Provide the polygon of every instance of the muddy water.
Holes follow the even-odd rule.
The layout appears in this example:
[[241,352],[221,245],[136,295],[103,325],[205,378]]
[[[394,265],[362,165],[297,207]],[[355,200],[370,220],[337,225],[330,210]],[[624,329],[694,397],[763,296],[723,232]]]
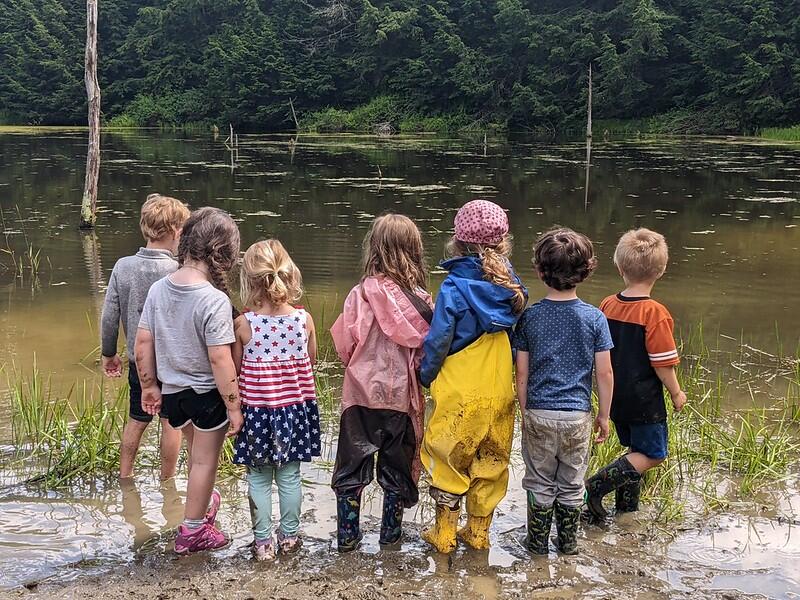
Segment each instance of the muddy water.
[[[595,145],[587,201],[582,144],[539,144],[524,139],[493,141],[486,147],[471,140],[430,138],[313,137],[241,136],[238,157],[209,137],[146,133],[110,133],[103,139],[102,208],[96,238],[81,237],[74,228],[83,175],[84,139],[81,133],[51,132],[34,135],[0,135],[0,204],[3,214],[1,245],[21,255],[29,245],[42,254],[38,277],[0,268],[3,303],[0,312],[0,364],[28,369],[32,360],[60,386],[95,374],[96,315],[113,261],[138,248],[137,211],[142,199],[153,190],[176,195],[195,205],[223,206],[238,219],[245,245],[265,236],[280,236],[302,269],[308,292],[307,303],[318,319],[328,323],[358,275],[359,244],[372,217],[387,209],[405,212],[420,223],[434,264],[459,204],[475,196],[491,197],[508,208],[516,246],[515,265],[537,295],[528,249],[538,233],[555,222],[572,226],[595,239],[602,264],[595,277],[580,290],[593,303],[620,286],[609,257],[620,232],[642,224],[665,232],[672,248],[669,270],[657,290],[685,331],[703,322],[705,330],[739,338],[767,351],[795,352],[800,334],[800,232],[800,149],[723,140],[612,141]],[[421,590],[434,594],[450,589],[470,597],[512,597],[521,592],[561,598],[577,591],[605,595],[617,588],[651,597],[729,590],[785,598],[797,597],[799,548],[796,541],[797,493],[780,493],[780,506],[698,522],[668,541],[652,524],[656,516],[648,511],[604,530],[588,530],[582,558],[532,562],[518,542],[525,511],[517,467],[494,527],[495,545],[488,556],[463,551],[450,562],[431,555],[416,533],[431,514],[427,503],[407,514],[409,536],[400,555],[379,551],[377,542],[380,496],[370,506],[365,547],[352,564],[330,552],[334,520],[332,495],[327,486],[334,449],[328,444],[326,457],[304,470],[307,545],[302,559],[325,581],[343,583],[352,571],[357,581],[399,595]],[[49,579],[58,583],[43,595],[54,594],[66,580],[65,593],[81,593],[80,580],[97,572],[124,579],[128,568],[144,569],[162,557],[181,513],[185,480],[162,486],[145,472],[132,487],[104,481],[63,494],[15,486],[22,473],[3,471],[0,479],[0,588]],[[245,558],[249,519],[241,481],[226,484],[222,523],[236,534],[235,546],[215,557],[183,563],[204,585],[226,580],[231,564],[244,576],[248,593],[266,593],[255,569]],[[10,443],[8,398],[0,397],[0,444]],[[332,590],[313,586],[299,589],[318,596]],[[731,405],[750,400],[731,392]],[[134,578],[137,589],[158,593]],[[295,569],[291,560],[276,568]]]

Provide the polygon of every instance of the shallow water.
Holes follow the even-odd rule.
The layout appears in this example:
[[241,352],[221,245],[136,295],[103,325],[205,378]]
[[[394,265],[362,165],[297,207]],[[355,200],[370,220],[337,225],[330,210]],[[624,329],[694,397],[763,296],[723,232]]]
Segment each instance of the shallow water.
[[[358,280],[360,242],[373,216],[389,209],[409,214],[423,229],[432,265],[439,258],[458,205],[475,196],[490,197],[508,208],[516,249],[514,262],[535,297],[541,293],[529,265],[530,247],[537,234],[557,222],[587,233],[596,242],[601,266],[580,294],[594,304],[621,286],[610,259],[617,237],[628,228],[642,224],[663,231],[671,245],[670,267],[655,293],[671,308],[679,328],[688,333],[702,321],[708,339],[719,332],[770,352],[795,352],[800,334],[800,233],[800,148],[721,140],[599,141],[594,147],[587,203],[583,144],[544,144],[522,139],[492,141],[489,145],[465,139],[302,136],[296,143],[286,136],[241,136],[238,159],[211,137],[149,132],[104,135],[100,217],[96,237],[83,237],[75,229],[83,180],[85,135],[68,131],[0,136],[0,204],[3,214],[1,245],[21,254],[29,243],[43,256],[38,278],[1,267],[0,363],[28,371],[35,355],[37,366],[59,387],[96,375],[96,320],[105,283],[115,260],[139,247],[138,209],[146,194],[156,191],[181,197],[195,207],[210,204],[228,209],[239,221],[244,245],[267,236],[280,237],[302,269],[308,293],[306,303],[322,323],[330,323],[349,288]],[[587,555],[575,564],[531,562],[517,540],[525,513],[517,464],[510,489],[494,524],[495,544],[487,559],[462,552],[447,567],[420,542],[416,532],[432,511],[427,503],[408,513],[410,534],[403,546],[404,568],[415,581],[467,581],[471,593],[492,599],[510,591],[539,589],[546,596],[569,596],[569,589],[609,589],[623,581],[631,595],[637,591],[637,567],[648,572],[645,593],[695,593],[699,590],[730,589],[777,598],[798,598],[796,523],[800,510],[797,493],[781,494],[783,504],[774,509],[724,514],[665,541],[652,542],[654,515],[648,511],[603,530],[586,530]],[[60,581],[162,554],[181,515],[184,481],[163,486],[144,473],[133,488],[105,481],[64,494],[15,486],[22,474],[5,470],[0,477],[0,589],[53,577]],[[322,462],[304,468],[307,552],[329,563],[334,519],[332,494],[327,486],[334,452],[330,442]],[[231,560],[246,554],[248,514],[242,482],[226,485],[222,521],[237,535],[234,546],[220,555]],[[369,532],[363,550],[366,568],[390,571],[377,544],[380,496],[370,506]],[[0,444],[10,444],[8,397],[0,397]],[[730,391],[727,401],[733,405],[752,402],[748,395]],[[617,565],[633,557],[633,576]],[[442,277],[434,269],[433,286]]]

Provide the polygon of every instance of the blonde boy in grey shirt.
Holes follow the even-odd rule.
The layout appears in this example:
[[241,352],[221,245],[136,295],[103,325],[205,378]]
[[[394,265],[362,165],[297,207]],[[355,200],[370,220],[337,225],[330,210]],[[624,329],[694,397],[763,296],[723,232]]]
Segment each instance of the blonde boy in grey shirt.
[[[121,258],[116,264],[110,277],[101,319],[101,348],[103,369],[106,376],[116,378],[122,377],[122,362],[117,350],[120,322],[126,338],[130,395],[129,418],[123,430],[120,454],[120,478],[132,478],[135,459],[144,431],[153,418],[141,408],[141,389],[134,360],[134,341],[145,301],[152,284],[177,270],[179,266],[175,256],[182,228],[189,216],[189,211],[185,204],[174,198],[151,194],[141,208],[140,228],[147,244],[134,255]],[[181,442],[181,432],[170,427],[164,415],[160,415],[162,427],[160,446],[161,454],[161,478],[166,479],[174,476]]]

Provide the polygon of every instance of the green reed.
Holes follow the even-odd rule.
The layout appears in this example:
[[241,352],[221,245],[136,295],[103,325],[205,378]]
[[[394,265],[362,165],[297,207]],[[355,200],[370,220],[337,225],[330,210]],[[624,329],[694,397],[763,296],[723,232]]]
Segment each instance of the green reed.
[[119,441],[125,418],[126,390],[122,389],[116,395],[110,394],[104,386],[93,386],[85,381],[74,385],[64,394],[54,394],[49,379],[44,379],[34,360],[31,375],[23,375],[13,369],[8,375],[8,386],[12,410],[12,431],[19,455],[19,462],[32,473],[28,483],[43,483],[49,487],[58,487],[102,473],[114,472],[119,466]]

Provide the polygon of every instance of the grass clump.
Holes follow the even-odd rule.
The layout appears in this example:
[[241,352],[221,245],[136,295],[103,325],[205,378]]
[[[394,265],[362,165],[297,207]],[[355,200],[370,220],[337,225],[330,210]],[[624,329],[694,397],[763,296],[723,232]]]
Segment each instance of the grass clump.
[[760,131],[759,137],[772,140],[795,142],[800,142],[800,124],[788,127],[775,127],[765,128]]
[[8,387],[12,406],[12,428],[20,459],[32,474],[27,483],[43,483],[49,488],[57,488],[81,479],[93,478],[97,474],[115,471],[119,464],[119,441],[126,414],[126,392],[124,388],[109,398],[104,387],[93,388],[85,382],[71,387],[65,395],[52,395],[50,382],[44,380],[34,361],[31,375],[24,376],[15,371],[10,375]]

